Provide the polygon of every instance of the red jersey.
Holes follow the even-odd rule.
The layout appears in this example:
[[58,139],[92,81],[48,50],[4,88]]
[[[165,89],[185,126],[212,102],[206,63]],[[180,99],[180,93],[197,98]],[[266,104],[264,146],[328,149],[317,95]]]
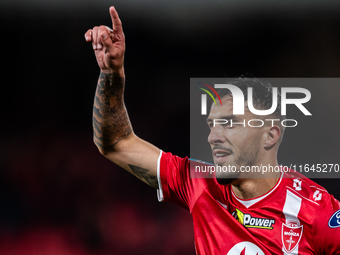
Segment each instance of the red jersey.
[[252,255],[275,254],[291,255],[324,254],[331,255],[340,254],[340,203],[321,186],[306,178],[300,178],[290,173],[282,173],[278,183],[268,192],[260,197],[247,200],[242,200],[236,197],[232,190],[230,185],[219,185],[215,178],[190,178],[190,166],[188,158],[181,158],[168,153],[161,152],[158,162],[158,180],[159,184],[158,197],[160,201],[170,201],[189,210],[193,218],[196,254]]

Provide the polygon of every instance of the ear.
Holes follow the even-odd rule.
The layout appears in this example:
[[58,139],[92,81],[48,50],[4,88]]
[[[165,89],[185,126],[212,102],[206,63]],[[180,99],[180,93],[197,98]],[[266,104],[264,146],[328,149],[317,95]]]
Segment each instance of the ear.
[[281,135],[281,129],[277,126],[273,125],[275,126],[269,126],[267,132],[266,131],[266,136],[264,142],[264,147],[265,149],[269,149],[275,145],[279,139]]

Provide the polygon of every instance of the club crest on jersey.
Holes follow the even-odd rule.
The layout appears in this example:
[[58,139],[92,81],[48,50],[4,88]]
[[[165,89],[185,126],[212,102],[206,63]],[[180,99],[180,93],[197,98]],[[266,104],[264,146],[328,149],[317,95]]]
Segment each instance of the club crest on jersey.
[[328,225],[331,228],[336,228],[340,227],[340,210],[339,210],[333,214],[329,220]]
[[303,226],[299,226],[296,224],[287,224],[287,225],[283,223],[282,228],[282,236],[283,248],[287,254],[291,253],[296,247],[299,243],[300,242],[303,231]]
[[238,209],[235,210],[232,215],[243,225],[248,228],[254,228],[267,229],[272,230],[275,223],[275,221],[274,219],[270,219],[264,218],[253,217],[249,214],[244,213]]

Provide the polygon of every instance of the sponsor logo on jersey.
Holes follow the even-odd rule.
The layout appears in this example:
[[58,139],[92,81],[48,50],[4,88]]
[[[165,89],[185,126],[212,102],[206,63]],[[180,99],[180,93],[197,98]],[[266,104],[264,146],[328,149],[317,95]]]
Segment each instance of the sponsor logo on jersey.
[[265,255],[265,253],[256,245],[250,242],[246,242],[245,240],[245,242],[241,242],[232,247],[232,249],[226,254],[229,255]]
[[296,247],[299,243],[300,242],[303,231],[303,226],[298,226],[295,224],[287,224],[287,225],[283,223],[282,228],[282,236],[283,248],[287,254],[291,253]]
[[264,218],[254,217],[249,214],[244,213],[238,209],[235,210],[232,215],[243,225],[248,228],[254,228],[267,229],[272,230],[275,223],[275,221],[274,219],[270,219]]
[[333,214],[329,220],[328,225],[331,228],[336,228],[340,227],[340,210],[339,210]]
[[320,201],[322,198],[322,192],[321,194],[319,190],[316,190],[313,195],[314,202],[315,201]]
[[293,180],[294,184],[293,182],[293,187],[294,187],[296,191],[301,191],[302,189],[301,184],[302,186],[302,181],[299,179],[295,179]]

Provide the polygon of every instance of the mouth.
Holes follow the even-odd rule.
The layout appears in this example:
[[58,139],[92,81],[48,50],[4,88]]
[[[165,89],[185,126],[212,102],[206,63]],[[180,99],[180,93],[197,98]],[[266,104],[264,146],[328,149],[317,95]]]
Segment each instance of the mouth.
[[213,149],[213,155],[216,163],[224,161],[228,156],[232,154],[232,151],[229,149]]

